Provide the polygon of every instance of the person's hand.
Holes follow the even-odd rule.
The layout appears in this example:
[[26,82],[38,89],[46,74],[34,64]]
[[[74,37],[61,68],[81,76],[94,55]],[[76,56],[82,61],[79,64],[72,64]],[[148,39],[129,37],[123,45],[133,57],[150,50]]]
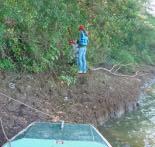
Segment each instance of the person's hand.
[[76,41],[74,40],[69,40],[69,45],[75,45],[76,43]]

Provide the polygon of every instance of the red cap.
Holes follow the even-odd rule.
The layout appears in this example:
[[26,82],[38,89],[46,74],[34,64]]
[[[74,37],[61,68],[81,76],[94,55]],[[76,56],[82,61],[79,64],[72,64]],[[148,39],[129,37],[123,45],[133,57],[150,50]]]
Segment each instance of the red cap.
[[80,25],[79,28],[79,30],[84,30],[85,29],[84,25]]

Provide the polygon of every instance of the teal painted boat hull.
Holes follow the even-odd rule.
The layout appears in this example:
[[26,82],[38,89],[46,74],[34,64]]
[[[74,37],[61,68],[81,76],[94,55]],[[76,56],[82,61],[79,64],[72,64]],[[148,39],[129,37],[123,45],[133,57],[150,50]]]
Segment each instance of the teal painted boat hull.
[[[108,141],[102,136],[94,126],[87,124],[81,124],[57,123],[39,122],[35,122],[30,125],[25,129],[12,138],[10,144],[11,142],[11,147],[61,147],[108,147],[112,147]],[[3,147],[10,147],[8,143],[7,143],[2,146]]]

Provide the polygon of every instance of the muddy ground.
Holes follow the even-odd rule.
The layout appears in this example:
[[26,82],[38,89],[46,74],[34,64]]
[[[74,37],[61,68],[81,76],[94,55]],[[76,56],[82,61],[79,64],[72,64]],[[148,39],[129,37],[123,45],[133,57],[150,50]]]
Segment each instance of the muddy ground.
[[[43,114],[30,109],[23,105],[15,102],[3,95],[0,95],[0,116],[2,117],[5,129],[7,134],[10,138],[29,124],[34,121],[51,121],[64,120],[67,122],[91,123],[97,126],[102,124],[109,119],[120,117],[122,115],[127,112],[135,110],[137,107],[137,102],[143,77],[134,77],[136,78],[114,76],[110,74],[103,71],[97,71],[91,72],[85,75],[79,75],[76,85],[69,87],[62,81],[56,81],[50,73],[37,74],[26,74],[8,73],[0,72],[0,92],[31,106],[44,112],[50,114],[50,117]],[[2,133],[2,131],[0,128],[0,145],[6,141]]]

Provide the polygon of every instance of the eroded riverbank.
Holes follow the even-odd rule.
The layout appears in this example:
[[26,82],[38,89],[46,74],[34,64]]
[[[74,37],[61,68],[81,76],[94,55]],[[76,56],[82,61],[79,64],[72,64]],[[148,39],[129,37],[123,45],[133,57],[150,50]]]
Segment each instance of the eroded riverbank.
[[[9,138],[15,135],[19,131],[26,127],[30,123],[34,121],[49,121],[64,120],[68,122],[91,123],[97,126],[99,125],[103,125],[107,120],[111,119],[118,118],[127,112],[130,112],[137,109],[138,101],[138,96],[140,92],[140,88],[143,80],[139,78],[121,77],[111,75],[106,73],[102,71],[94,71],[96,72],[91,72],[86,75],[80,76],[78,77],[78,81],[76,85],[71,87],[66,86],[62,81],[55,81],[50,74],[26,75],[21,75],[10,73],[1,73],[0,78],[0,90],[5,94],[23,102],[24,103],[29,105],[51,115],[50,117],[43,115],[28,108],[21,104],[16,103],[1,95],[0,98],[0,102],[1,116],[3,120],[5,128]],[[5,142],[1,129],[0,132],[0,144]]]

